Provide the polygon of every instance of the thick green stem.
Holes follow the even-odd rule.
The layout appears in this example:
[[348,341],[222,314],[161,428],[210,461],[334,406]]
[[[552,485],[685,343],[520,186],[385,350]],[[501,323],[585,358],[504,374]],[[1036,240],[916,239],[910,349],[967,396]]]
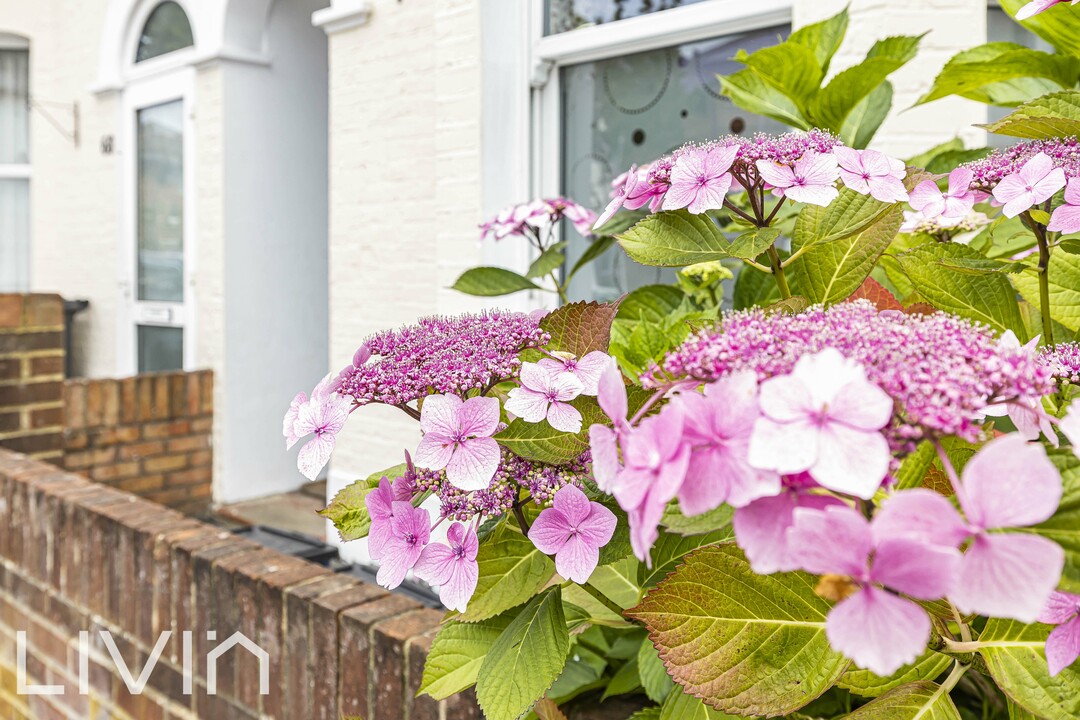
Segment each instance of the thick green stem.
[[624,611],[621,607],[608,598],[600,591],[589,583],[585,583],[580,586],[608,609],[621,617]]
[[1050,249],[1045,227],[1034,220],[1028,212],[1024,212],[1021,216],[1022,222],[1034,233],[1037,243],[1039,261],[1038,259],[1037,271],[1039,287],[1040,311],[1043,330],[1042,344],[1049,345],[1054,345],[1049,288],[1049,279],[1048,275],[1050,256]]
[[767,251],[772,267],[774,276],[782,299],[787,299],[791,297],[791,293],[787,283],[784,268],[778,253],[774,246],[770,246]]

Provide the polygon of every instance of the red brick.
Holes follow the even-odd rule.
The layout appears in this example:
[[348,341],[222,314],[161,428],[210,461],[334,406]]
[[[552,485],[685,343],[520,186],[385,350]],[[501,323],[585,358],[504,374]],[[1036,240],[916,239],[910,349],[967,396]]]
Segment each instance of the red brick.
[[17,430],[20,428],[21,420],[21,413],[17,412],[8,412],[0,413],[0,433],[12,432]]
[[169,486],[209,484],[212,478],[212,469],[208,465],[183,471],[170,473],[167,481]]
[[190,434],[191,424],[187,421],[174,421],[172,422],[163,422],[147,424],[143,426],[143,434],[146,439],[154,439],[174,437]]
[[169,453],[176,453],[201,450],[209,447],[209,438],[203,435],[192,436],[169,440],[167,448]]
[[159,420],[168,419],[170,415],[171,405],[169,395],[169,376],[165,374],[158,374],[153,377],[154,387],[153,394],[154,400],[152,417]]
[[30,332],[14,334],[0,334],[0,354],[7,355],[15,353],[39,350],[60,350],[63,346],[63,336],[61,332]]
[[159,441],[149,441],[133,444],[126,444],[117,448],[117,458],[121,460],[132,460],[156,456],[161,454],[164,450],[165,446],[163,442]]
[[188,458],[184,455],[166,455],[164,456],[146,459],[143,464],[146,472],[151,473],[161,473],[185,469],[188,463]]
[[29,364],[29,376],[59,375],[63,375],[65,371],[65,359],[63,355],[51,355],[28,358]]
[[90,472],[90,477],[94,480],[100,482],[113,483],[118,480],[132,478],[138,475],[140,471],[139,462],[127,462],[113,465],[100,466],[93,468]]
[[339,616],[339,639],[338,650],[341,669],[349,671],[347,675],[339,674],[338,697],[338,710],[340,714],[348,716],[375,717],[375,699],[373,679],[369,674],[371,663],[371,637],[372,627],[379,622],[418,608],[418,603],[401,595],[386,595],[388,596],[343,611]]
[[3,441],[3,446],[16,452],[32,455],[62,450],[62,437],[59,431],[41,434],[8,438]]
[[23,319],[23,296],[17,294],[5,293],[0,295],[0,328],[4,329],[21,327]]
[[213,429],[213,417],[203,417],[191,421],[190,426],[191,433],[211,433]]
[[62,427],[64,420],[64,413],[62,405],[57,407],[39,408],[30,410],[30,428],[39,429],[49,427]]
[[[425,657],[427,644],[431,641],[422,637],[438,628],[443,613],[430,609],[419,609],[375,624],[371,631],[372,675],[369,683],[373,696],[371,700],[372,718],[377,707],[380,714],[386,717],[412,717],[403,704],[416,693],[406,693],[409,684],[410,652]],[[429,715],[433,711],[436,720],[438,716],[438,706],[429,698],[425,698],[428,702],[419,704]]]
[[27,382],[15,385],[0,385],[0,407],[11,406],[20,406],[38,403],[60,403],[63,396],[63,383],[59,381],[45,381],[41,382]]
[[10,358],[0,358],[0,381],[15,380],[19,379],[22,375],[21,368],[21,363],[20,359],[16,357]]
[[24,297],[23,306],[23,322],[26,327],[53,327],[62,326],[64,321],[63,310],[63,302],[60,296],[55,294],[31,294]]
[[137,410],[137,386],[135,377],[128,377],[119,381],[120,389],[120,417],[119,422],[126,424],[134,423],[138,419]]

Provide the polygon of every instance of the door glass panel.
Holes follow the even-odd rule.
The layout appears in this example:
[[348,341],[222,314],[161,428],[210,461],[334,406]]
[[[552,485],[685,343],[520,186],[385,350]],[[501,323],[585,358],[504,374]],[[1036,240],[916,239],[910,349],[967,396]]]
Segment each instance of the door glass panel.
[[183,302],[183,252],[183,102],[178,100],[138,110],[137,115],[137,229],[138,300]]
[[699,3],[704,0],[545,0],[545,35],[557,34],[585,26],[602,24],[682,6]]
[[[563,112],[562,183],[564,194],[599,212],[610,201],[610,181],[633,165],[648,163],[691,140],[704,140],[730,133],[781,132],[787,129],[779,123],[743,111],[719,94],[718,74],[728,74],[743,67],[730,59],[742,48],[749,52],[776,43],[779,35],[788,33],[788,26],[778,26],[742,34],[733,35],[563,68],[560,74]],[[609,300],[645,284],[674,281],[674,271],[636,265],[620,252],[609,252],[577,275],[570,286],[571,299]],[[571,229],[567,229],[569,267],[583,254],[588,242]]]
[[191,27],[187,16],[177,3],[170,0],[159,4],[151,13],[146,22],[139,40],[136,56],[136,63],[194,45],[194,41]]
[[178,327],[139,325],[137,329],[138,373],[178,370],[183,369],[183,329]]
[[25,164],[29,162],[29,124],[28,103],[29,99],[28,50],[8,50],[0,50],[0,164]]
[[0,179],[0,292],[25,292],[29,285],[29,179]]

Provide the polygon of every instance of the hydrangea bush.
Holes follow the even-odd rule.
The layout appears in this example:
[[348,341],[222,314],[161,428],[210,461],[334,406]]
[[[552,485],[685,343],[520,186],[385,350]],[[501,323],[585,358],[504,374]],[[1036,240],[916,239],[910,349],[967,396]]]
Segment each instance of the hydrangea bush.
[[[305,476],[318,476],[349,414],[373,403],[394,406],[417,421],[419,441],[396,466],[343,489],[325,511],[345,540],[366,539],[382,585],[393,589],[411,576],[435,586],[449,612],[429,654],[420,691],[438,699],[473,688],[490,719],[550,718],[618,696],[630,699],[635,718],[1064,719],[1080,717],[1080,413],[1072,407],[1080,372],[1080,145],[1074,132],[1047,132],[1080,124],[1080,92],[1073,91],[1034,120],[1023,107],[1007,126],[1044,135],[936,174],[814,128],[778,136],[726,137],[689,145],[614,179],[612,203],[597,217],[561,199],[511,208],[482,229],[489,237],[531,237],[540,256],[558,245],[551,222],[626,223],[617,244],[639,264],[683,268],[678,285],[642,287],[614,303],[574,303],[532,314],[492,311],[452,318],[432,318],[366,339],[348,366],[293,401],[282,428]],[[729,309],[721,310],[719,281],[738,269]],[[555,264],[551,290],[565,289]]]

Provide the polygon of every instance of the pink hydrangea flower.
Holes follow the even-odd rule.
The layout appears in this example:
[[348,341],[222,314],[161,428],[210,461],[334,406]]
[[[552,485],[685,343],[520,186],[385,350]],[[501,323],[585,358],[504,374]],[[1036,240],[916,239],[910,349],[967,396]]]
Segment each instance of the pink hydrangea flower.
[[478,540],[475,530],[454,522],[447,530],[447,544],[433,543],[424,547],[414,568],[416,575],[430,584],[439,586],[439,598],[448,609],[464,612],[475,590],[478,580],[478,566],[477,562]]
[[958,224],[970,214],[976,201],[976,193],[970,189],[973,176],[972,169],[961,167],[950,172],[947,191],[942,193],[934,180],[927,180],[920,183],[911,191],[909,201],[912,207],[928,220],[935,219],[943,226]]
[[692,214],[700,214],[708,210],[720,209],[733,180],[729,171],[738,151],[737,146],[724,147],[718,146],[707,149],[703,148],[681,154],[673,164],[670,177],[670,185],[664,197],[662,208],[666,210],[685,208]]
[[496,430],[500,417],[499,401],[494,398],[480,396],[464,401],[454,395],[430,395],[423,401],[420,423],[424,435],[416,451],[416,461],[420,466],[433,470],[445,469],[447,478],[455,486],[464,490],[481,490],[488,486],[498,467],[500,455],[498,443],[491,437]]
[[1066,181],[1064,170],[1055,166],[1054,161],[1044,153],[1039,153],[1024,163],[1017,173],[1005,176],[992,190],[994,198],[1003,205],[1003,212],[1006,217],[1014,217],[1036,205],[1043,202],[1065,187]]
[[299,414],[300,408],[308,402],[308,397],[306,393],[301,391],[294,397],[283,419],[283,434],[286,440],[286,449],[288,450],[292,448],[300,438],[296,433],[296,424]]
[[386,544],[392,533],[391,526],[394,504],[398,502],[407,502],[411,499],[414,489],[410,481],[405,477],[400,477],[392,482],[384,475],[377,487],[366,495],[365,503],[371,522],[368,538],[368,548],[371,558],[378,562],[381,558]]
[[1065,668],[1074,663],[1080,655],[1080,595],[1056,591],[1051,595],[1038,618],[1039,622],[1058,626],[1050,634],[1046,641],[1045,650],[1050,676],[1056,676]]
[[863,195],[869,195],[880,201],[888,203],[908,201],[908,194],[902,182],[906,174],[906,166],[902,161],[875,150],[857,150],[838,145],[833,151],[839,165],[839,176],[847,187]]
[[426,509],[413,507],[409,502],[395,500],[392,504],[392,517],[390,521],[390,530],[382,549],[381,563],[376,578],[379,584],[389,589],[395,588],[401,584],[409,571],[417,562],[430,538],[430,516]]
[[807,471],[815,481],[828,489],[866,499],[873,497],[888,471],[891,456],[888,442],[880,432],[892,419],[893,401],[882,389],[867,380],[864,368],[832,348],[827,348],[818,353],[804,356],[797,361],[790,375],[774,377],[762,383],[759,402],[762,415],[757,421],[749,445],[749,463],[756,468],[790,474]]
[[596,396],[598,391],[598,385],[601,374],[611,361],[610,356],[601,351],[592,351],[580,358],[573,357],[543,358],[538,361],[538,365],[548,371],[556,373],[563,372],[571,374],[580,381],[583,387],[581,394],[591,396]]
[[736,509],[733,518],[733,526],[737,543],[746,556],[755,573],[764,574],[796,570],[799,566],[795,559],[786,533],[793,523],[795,509],[802,507],[820,510],[831,505],[843,505],[842,501],[832,496],[816,494],[812,492],[817,486],[809,476],[804,473],[796,476],[783,477],[784,490],[776,496],[758,498],[745,506]]
[[[629,170],[614,181],[612,186],[616,188],[611,200],[603,212],[596,220],[593,229],[597,229],[605,224],[623,207],[632,210],[638,209],[649,203],[657,194],[656,188],[646,181],[647,168],[640,169],[632,165]],[[661,188],[660,194],[664,193]]]
[[1069,234],[1080,232],[1080,178],[1071,178],[1068,183],[1064,196],[1065,203],[1054,210],[1051,220],[1048,226],[1048,230]]
[[579,433],[582,423],[581,413],[568,402],[584,392],[584,384],[573,374],[561,371],[553,372],[535,363],[523,363],[520,374],[520,386],[512,389],[505,404],[506,410],[527,422],[534,423],[547,420],[551,427],[564,432]]
[[621,440],[624,463],[611,484],[611,491],[621,507],[628,513],[631,543],[637,557],[651,567],[650,549],[658,536],[657,527],[668,502],[675,498],[684,480],[690,459],[690,446],[683,440],[684,414],[678,406],[667,404],[658,415],[646,417],[637,427],[624,431]]
[[594,424],[589,428],[590,444],[594,477],[599,488],[605,492],[609,492],[613,486],[617,475],[622,466],[620,460],[618,438],[630,429],[627,421],[628,409],[628,397],[622,374],[615,360],[611,358],[602,372],[598,381],[598,402],[601,408],[613,422],[614,429],[601,424]]
[[673,401],[682,407],[686,421],[684,436],[692,449],[687,473],[678,494],[680,510],[684,515],[693,516],[713,509],[726,502],[735,507],[743,507],[758,498],[779,494],[781,488],[780,477],[776,472],[751,467],[747,458],[750,437],[759,414],[756,376],[750,372],[740,372],[704,386],[704,394],[696,391],[680,392]]
[[[301,473],[310,480],[314,480],[329,460],[335,446],[336,436],[342,429],[352,408],[352,401],[332,391],[331,386],[335,376],[329,373],[316,387],[308,399],[303,402],[303,393],[297,394],[284,418],[284,432],[289,448],[301,438],[311,434],[315,436],[301,448],[297,458],[297,466]],[[287,425],[292,418],[292,426]]]
[[929,492],[906,491],[898,494],[883,505],[875,521],[904,536],[954,547],[971,540],[959,564],[956,584],[949,596],[962,612],[1033,622],[1059,581],[1065,562],[1064,551],[1055,542],[1040,536],[1022,532],[999,532],[1007,529],[1033,526],[1050,518],[1057,509],[1062,493],[1062,479],[1041,445],[1026,442],[1017,432],[992,440],[967,462],[961,475],[957,496],[966,521],[945,497]]
[[590,501],[582,491],[573,485],[567,485],[555,493],[552,506],[542,511],[529,530],[528,536],[542,553],[555,556],[556,571],[564,578],[580,584],[586,583],[599,562],[599,550],[611,540],[616,527],[616,517],[610,510],[599,503]]
[[[1017,20],[1025,20],[1049,9],[1054,6],[1069,1],[1067,0],[1033,0],[1017,10],[1016,17]],[[1071,0],[1071,4],[1075,5],[1079,0]]]
[[822,206],[826,206],[839,196],[835,184],[839,177],[839,169],[836,157],[830,153],[818,153],[809,151],[791,167],[767,160],[758,160],[756,166],[761,176],[773,189],[774,194],[800,202]]
[[[1040,398],[1027,398],[1019,400],[987,406],[983,415],[990,417],[1008,416],[1020,434],[1027,440],[1037,440],[1042,433],[1053,446],[1058,446],[1058,438],[1052,423],[1043,409]],[[1036,336],[1023,346],[1012,330],[1006,330],[998,341],[1002,348],[1011,352],[1024,352],[1034,359],[1037,355],[1037,348],[1040,336]]]
[[826,634],[832,647],[849,657],[859,666],[882,676],[889,676],[904,665],[913,662],[925,649],[931,630],[931,622],[925,610],[913,601],[891,593],[890,589],[920,600],[934,600],[945,596],[953,585],[959,554],[956,549],[924,543],[910,538],[881,537],[873,532],[871,525],[856,509],[845,506],[832,506],[822,510],[796,509],[788,539],[800,567],[810,573],[848,576],[860,588],[833,607],[826,618]]

